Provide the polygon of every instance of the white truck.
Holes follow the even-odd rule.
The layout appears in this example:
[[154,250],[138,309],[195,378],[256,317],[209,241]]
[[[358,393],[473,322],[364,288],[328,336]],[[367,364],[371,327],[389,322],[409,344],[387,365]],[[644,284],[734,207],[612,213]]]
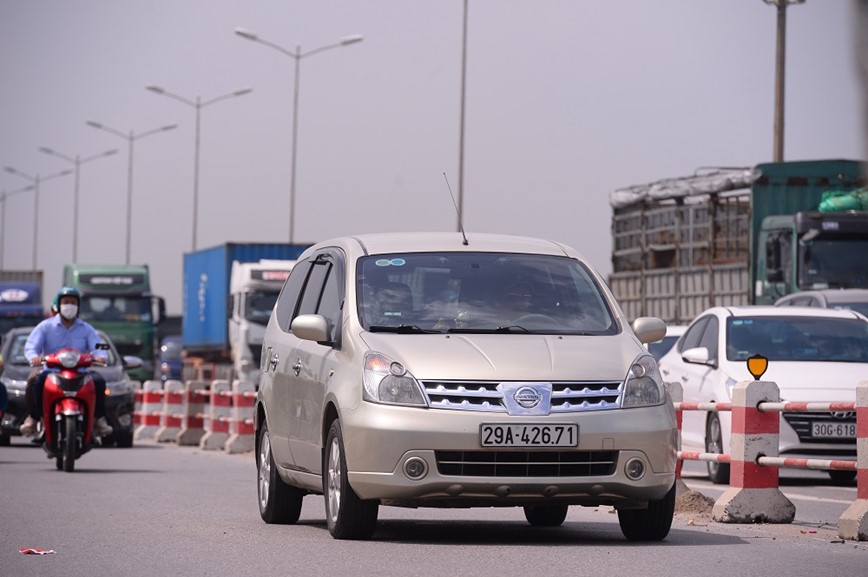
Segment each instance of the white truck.
[[230,279],[230,286],[228,324],[228,332],[234,374],[239,380],[259,384],[259,364],[264,332],[279,293],[295,262],[294,260],[262,260],[256,262],[243,262],[233,261]]

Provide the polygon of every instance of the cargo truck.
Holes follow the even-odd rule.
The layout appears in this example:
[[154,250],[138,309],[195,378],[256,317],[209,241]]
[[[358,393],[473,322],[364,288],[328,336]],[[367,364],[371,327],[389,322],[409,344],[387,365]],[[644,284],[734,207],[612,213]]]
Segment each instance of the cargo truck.
[[0,339],[9,330],[17,327],[34,326],[45,318],[45,311],[42,301],[43,279],[43,271],[35,270],[0,270]]
[[868,198],[860,162],[852,160],[816,160],[760,164],[753,167],[700,169],[692,176],[664,179],[652,183],[619,189],[611,192],[613,249],[610,286],[629,319],[655,315],[670,324],[685,325],[710,305],[772,304],[780,296],[803,290],[823,288],[868,288]]
[[128,371],[131,378],[142,381],[154,379],[156,372],[155,361],[158,355],[157,326],[165,315],[165,299],[151,293],[149,265],[91,265],[67,264],[64,268],[64,285],[77,288],[81,294],[80,317],[108,335],[122,356],[136,356],[143,360],[142,366]]
[[184,254],[184,284],[182,334],[186,378],[214,378],[239,379],[258,384],[262,336],[278,294],[296,258],[306,249],[308,245],[269,243],[227,243]]

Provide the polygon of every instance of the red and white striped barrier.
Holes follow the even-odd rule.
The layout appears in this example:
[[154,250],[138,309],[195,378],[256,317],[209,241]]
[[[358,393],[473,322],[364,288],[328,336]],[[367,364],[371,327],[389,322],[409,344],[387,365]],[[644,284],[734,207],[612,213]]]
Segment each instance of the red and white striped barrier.
[[205,381],[193,380],[185,383],[185,392],[183,401],[181,428],[176,437],[178,444],[194,446],[198,445],[205,433],[204,425],[205,415],[205,407],[208,400],[208,395]]
[[254,447],[254,407],[257,394],[253,383],[237,380],[233,382],[232,393],[233,405],[230,429],[230,436],[226,442],[225,449],[228,453],[238,453],[252,451]]
[[762,381],[743,381],[733,389],[731,445],[730,450],[730,487],[715,503],[712,510],[712,516],[715,521],[727,523],[791,523],[795,516],[795,505],[778,489],[779,471],[777,467],[764,467],[757,462],[760,456],[778,457],[779,451],[780,416],[776,413],[760,411],[758,405],[762,402],[780,400],[779,389],[775,383]]
[[205,433],[200,440],[199,447],[204,450],[223,450],[226,442],[229,437],[229,429],[232,407],[232,394],[230,385],[227,380],[213,380],[210,387],[209,409],[204,424]]
[[855,404],[857,417],[857,499],[842,515],[839,519],[839,536],[843,539],[848,539],[862,541],[868,541],[868,381],[863,381],[858,384]]
[[183,415],[184,393],[184,384],[180,381],[174,380],[170,380],[165,382],[163,390],[163,403],[160,421],[160,426],[156,433],[155,437],[158,442],[174,442],[181,428]]
[[[711,461],[722,463],[740,463],[731,469],[730,489],[718,500],[713,510],[714,520],[724,522],[775,522],[767,516],[769,510],[784,519],[789,516],[787,501],[773,496],[771,502],[755,504],[750,499],[758,499],[762,490],[778,491],[778,469],[782,467],[800,469],[854,471],[857,475],[857,499],[839,519],[839,536],[844,539],[868,541],[868,381],[862,381],[857,386],[855,403],[844,402],[818,403],[780,402],[776,383],[748,382],[740,383],[741,393],[747,400],[743,402],[734,393],[734,403],[686,403],[673,400],[678,416],[684,410],[733,411],[733,431],[730,454],[720,454],[678,451],[679,459]],[[777,413],[784,412],[810,412],[855,411],[857,416],[857,461],[844,460],[791,458],[778,456],[780,418]],[[742,430],[740,437],[736,437],[737,424]],[[677,418],[679,431],[681,427],[681,419]],[[753,512],[744,510],[751,507],[755,508]]]
[[163,396],[162,381],[149,380],[144,382],[141,394],[141,400],[139,404],[137,395],[136,409],[134,413],[137,417],[136,421],[138,424],[134,431],[134,439],[138,440],[143,439],[153,439],[160,425],[160,421],[162,410],[162,402]]

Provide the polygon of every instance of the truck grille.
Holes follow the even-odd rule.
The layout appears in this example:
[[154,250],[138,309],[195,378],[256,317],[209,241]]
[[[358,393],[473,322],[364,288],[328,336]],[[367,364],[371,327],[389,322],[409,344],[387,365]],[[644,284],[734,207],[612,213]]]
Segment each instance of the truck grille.
[[614,473],[618,458],[618,451],[435,451],[438,471],[441,475],[487,477],[573,477],[608,476]]
[[796,432],[800,441],[808,443],[843,444],[855,444],[855,438],[817,438],[812,435],[812,423],[819,422],[841,424],[856,423],[856,412],[850,413],[842,417],[834,416],[833,413],[800,413],[785,412],[781,414],[785,420]]
[[[497,390],[498,382],[466,381],[425,381],[424,385],[430,408],[506,413],[507,409],[503,401],[501,392]],[[593,382],[562,382],[552,383],[553,387],[551,403],[551,413],[562,413],[612,409],[619,407],[619,398],[621,391],[621,383],[616,381],[595,381]]]

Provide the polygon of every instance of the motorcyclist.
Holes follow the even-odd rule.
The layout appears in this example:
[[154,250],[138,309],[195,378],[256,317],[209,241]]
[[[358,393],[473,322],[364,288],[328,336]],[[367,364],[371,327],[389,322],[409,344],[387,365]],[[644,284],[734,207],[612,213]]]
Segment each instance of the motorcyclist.
[[[81,297],[77,289],[70,287],[62,287],[55,298],[56,314],[38,324],[30,334],[25,344],[25,356],[33,367],[41,367],[43,355],[55,353],[64,348],[71,348],[93,354],[96,359],[106,361],[106,353],[97,349],[100,338],[93,326],[78,318]],[[38,369],[33,371],[28,379],[27,387],[32,394],[26,395],[29,413],[20,428],[21,435],[32,436],[42,415],[42,395],[47,371]],[[108,436],[114,431],[105,418],[105,380],[97,371],[91,373],[96,391],[93,432],[97,436]]]

